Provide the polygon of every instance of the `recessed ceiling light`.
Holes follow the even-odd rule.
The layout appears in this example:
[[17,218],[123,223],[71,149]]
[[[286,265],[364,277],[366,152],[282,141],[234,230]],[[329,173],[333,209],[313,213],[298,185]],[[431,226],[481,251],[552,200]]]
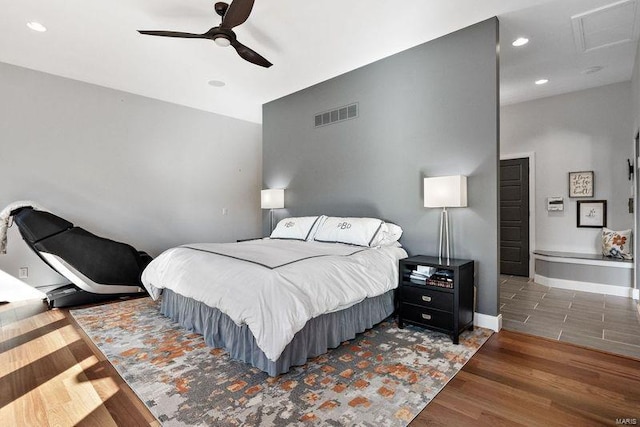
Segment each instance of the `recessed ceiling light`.
[[529,41],[529,39],[524,37],[520,37],[515,40],[512,43],[513,46],[518,47],[526,45]]
[[39,32],[43,32],[47,31],[47,28],[45,26],[38,22],[34,21],[31,21],[26,24],[28,28],[29,28],[34,31]]
[[586,75],[596,73],[600,71],[605,67],[603,66],[592,66],[581,71],[581,73]]
[[535,83],[537,85],[542,85],[547,83],[550,81],[547,79],[538,79],[540,80],[536,80]]
[[208,81],[208,83],[210,86],[217,87],[222,87],[226,85],[226,83],[222,81],[216,80],[212,80]]

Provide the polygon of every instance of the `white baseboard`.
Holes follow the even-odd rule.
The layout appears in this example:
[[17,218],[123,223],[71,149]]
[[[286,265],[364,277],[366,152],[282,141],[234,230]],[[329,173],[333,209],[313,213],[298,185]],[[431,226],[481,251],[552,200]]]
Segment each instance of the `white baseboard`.
[[537,274],[535,274],[534,281],[539,284],[552,287],[571,290],[575,290],[594,293],[626,297],[631,298],[638,299],[638,290],[630,287],[617,286],[604,284],[567,280],[566,279],[550,278]]
[[500,331],[502,327],[502,313],[497,316],[492,316],[480,313],[474,312],[474,326],[482,327],[485,328],[490,329],[496,332]]
[[640,300],[640,289],[633,289],[633,294],[632,298],[637,301]]

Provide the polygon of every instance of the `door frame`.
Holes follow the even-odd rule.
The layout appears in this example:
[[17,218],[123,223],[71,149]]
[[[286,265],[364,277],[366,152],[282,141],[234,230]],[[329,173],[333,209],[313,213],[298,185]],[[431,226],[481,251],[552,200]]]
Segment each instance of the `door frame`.
[[[636,237],[640,219],[640,212],[637,211],[640,206],[638,199],[640,195],[640,176],[638,176],[640,172],[640,128],[637,128],[634,133],[633,146],[633,175],[632,184],[633,188],[632,192],[633,196],[634,224],[633,233]],[[633,237],[634,245],[634,268],[634,299],[638,300],[640,297],[639,282],[638,284],[640,274],[638,270],[637,254],[639,254],[640,246],[639,238]]]
[[500,160],[510,160],[515,159],[528,158],[529,168],[529,278],[533,278],[535,273],[535,260],[533,254],[536,246],[535,243],[535,214],[536,210],[535,201],[535,152],[525,152],[523,153],[506,154],[500,153]]

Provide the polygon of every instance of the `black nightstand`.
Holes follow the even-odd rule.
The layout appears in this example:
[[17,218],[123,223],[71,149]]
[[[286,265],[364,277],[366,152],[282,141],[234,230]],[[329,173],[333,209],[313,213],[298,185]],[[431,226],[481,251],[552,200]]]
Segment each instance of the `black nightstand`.
[[473,331],[474,299],[474,262],[470,260],[450,259],[448,264],[443,258],[419,255],[399,260],[399,284],[397,296],[399,317],[398,326],[403,329],[404,323],[409,323],[449,334],[456,345],[459,341],[459,334],[468,328]]

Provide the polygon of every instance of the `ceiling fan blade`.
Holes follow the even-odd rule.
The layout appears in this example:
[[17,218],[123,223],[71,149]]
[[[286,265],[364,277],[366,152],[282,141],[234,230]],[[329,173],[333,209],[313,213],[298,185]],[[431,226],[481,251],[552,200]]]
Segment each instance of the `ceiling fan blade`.
[[208,38],[203,35],[182,32],[166,31],[156,31],[138,30],[139,33],[145,35],[162,36],[166,37],[187,38]]
[[231,44],[236,50],[238,52],[239,56],[248,61],[257,65],[267,68],[274,65],[257,53],[251,49],[234,39]]
[[251,12],[252,8],[254,4],[254,0],[234,0],[229,6],[222,20],[220,28],[231,29],[245,22],[248,18]]

